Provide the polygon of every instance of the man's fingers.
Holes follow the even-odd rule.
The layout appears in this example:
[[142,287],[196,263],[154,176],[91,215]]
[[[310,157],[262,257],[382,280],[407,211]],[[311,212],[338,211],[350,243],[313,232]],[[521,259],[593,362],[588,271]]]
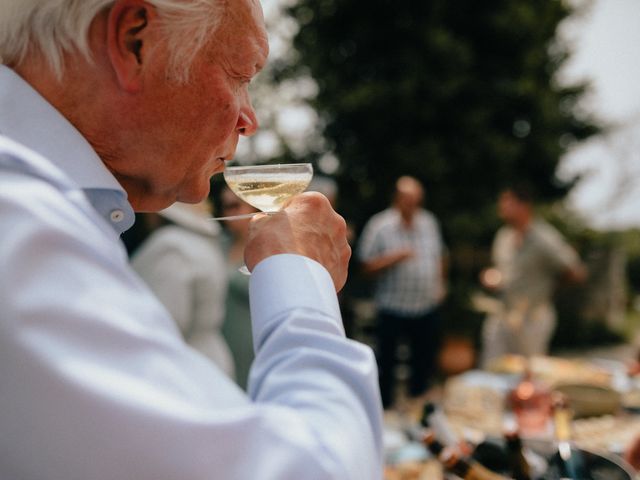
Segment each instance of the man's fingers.
[[246,265],[251,269],[263,259],[269,256],[284,253],[302,254],[319,262],[328,270],[337,290],[341,289],[346,282],[348,263],[352,251],[347,240],[347,228],[345,220],[334,211],[326,197],[316,192],[307,192],[294,197],[281,212],[270,215],[258,215],[251,220],[249,239],[245,253]]

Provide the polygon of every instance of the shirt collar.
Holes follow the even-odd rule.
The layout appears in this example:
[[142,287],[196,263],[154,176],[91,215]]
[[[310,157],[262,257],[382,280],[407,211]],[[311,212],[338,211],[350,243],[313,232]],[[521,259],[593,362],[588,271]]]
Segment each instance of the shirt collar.
[[[0,133],[20,143],[42,155],[58,167],[83,190],[92,204],[120,233],[130,227],[134,218],[133,210],[126,200],[127,194],[101,160],[88,142],[72,124],[34,89],[16,73],[8,67],[0,65]],[[96,202],[104,202],[104,192],[114,192],[121,200],[118,205],[106,206]],[[111,214],[115,210],[119,210],[123,217]]]

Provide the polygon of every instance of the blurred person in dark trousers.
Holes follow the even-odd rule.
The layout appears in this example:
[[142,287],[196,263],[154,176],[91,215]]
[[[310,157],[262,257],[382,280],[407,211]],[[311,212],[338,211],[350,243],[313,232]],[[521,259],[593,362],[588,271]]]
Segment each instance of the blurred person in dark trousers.
[[357,253],[364,273],[376,278],[375,301],[377,312],[377,352],[382,400],[385,408],[391,407],[394,400],[395,379],[394,372],[397,363],[396,352],[399,341],[406,337],[410,347],[410,366],[409,395],[416,396],[424,394],[435,374],[435,365],[440,336],[441,321],[439,308],[446,295],[446,279],[445,250],[438,222],[433,214],[422,207],[424,199],[424,188],[418,180],[407,175],[397,179],[392,205],[387,209],[375,215],[367,222],[360,238]]

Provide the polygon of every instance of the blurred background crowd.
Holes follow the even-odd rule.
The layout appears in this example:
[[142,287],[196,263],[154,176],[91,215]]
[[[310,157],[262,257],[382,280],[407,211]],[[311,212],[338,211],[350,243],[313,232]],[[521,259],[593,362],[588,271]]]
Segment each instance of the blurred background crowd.
[[[558,320],[549,340],[551,350],[593,346],[609,342],[633,342],[639,315],[640,249],[637,192],[637,138],[631,137],[640,109],[640,92],[621,100],[610,92],[624,93],[626,84],[634,85],[633,58],[627,58],[640,18],[631,1],[550,1],[539,5],[509,0],[490,2],[449,2],[437,0],[404,6],[375,1],[364,11],[356,1],[271,0],[263,2],[272,48],[269,65],[254,83],[261,132],[240,144],[237,160],[240,164],[312,162],[316,173],[313,188],[326,194],[350,225],[354,253],[350,278],[342,294],[346,329],[352,337],[375,345],[378,326],[375,294],[381,272],[372,272],[358,248],[366,223],[395,202],[397,178],[413,177],[423,191],[418,202],[436,222],[438,240],[429,247],[442,263],[441,291],[438,305],[442,345],[469,349],[468,357],[454,356],[452,371],[480,362],[483,322],[499,296],[487,268],[496,266],[494,238],[504,221],[498,207],[499,194],[510,187],[525,186],[536,217],[551,227],[576,254],[588,274],[579,282],[554,281],[551,298]],[[246,279],[236,274],[235,264],[241,265],[245,221],[215,223],[202,221],[202,230],[230,264],[228,286],[217,288],[219,320],[211,321],[226,333],[228,343],[245,336],[240,325],[226,325],[221,316],[246,316]],[[186,212],[169,212],[159,215],[140,215],[136,226],[124,239],[131,253],[159,227],[179,223]],[[222,177],[213,179],[211,205],[200,209],[202,216],[229,215],[251,210],[225,189]],[[244,382],[250,351],[236,357],[240,384]],[[575,167],[577,155],[598,160]],[[185,335],[197,327],[182,325]],[[611,87],[611,76],[622,77]]]

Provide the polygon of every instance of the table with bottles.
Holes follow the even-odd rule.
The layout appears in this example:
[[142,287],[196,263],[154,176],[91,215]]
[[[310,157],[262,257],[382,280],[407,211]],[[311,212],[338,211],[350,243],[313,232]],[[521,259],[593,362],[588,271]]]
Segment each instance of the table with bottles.
[[[415,404],[403,412],[389,412],[386,423],[385,444],[387,466],[384,480],[430,480],[464,478],[461,474],[456,475],[424,443],[425,426],[431,431],[435,409],[439,423],[444,422],[463,448],[456,448],[461,459],[488,461],[489,465],[495,466],[502,478],[546,479],[571,478],[568,473],[559,472],[557,466],[541,463],[553,457],[558,452],[558,415],[559,407],[552,408],[553,398],[568,401],[566,439],[579,454],[584,456],[593,474],[585,478],[614,480],[636,478],[633,471],[620,457],[633,439],[640,435],[640,384],[627,376],[624,366],[613,362],[559,359],[551,357],[535,357],[526,362],[520,357],[506,357],[486,371],[474,370],[448,379],[438,400],[429,407],[432,421],[425,421],[425,404]],[[529,477],[516,475],[497,464],[491,465],[491,456],[506,456],[508,440],[505,432],[514,425],[531,463]],[[472,473],[465,478],[490,478]],[[531,402],[519,404],[518,396]],[[445,433],[444,444],[452,443]]]

